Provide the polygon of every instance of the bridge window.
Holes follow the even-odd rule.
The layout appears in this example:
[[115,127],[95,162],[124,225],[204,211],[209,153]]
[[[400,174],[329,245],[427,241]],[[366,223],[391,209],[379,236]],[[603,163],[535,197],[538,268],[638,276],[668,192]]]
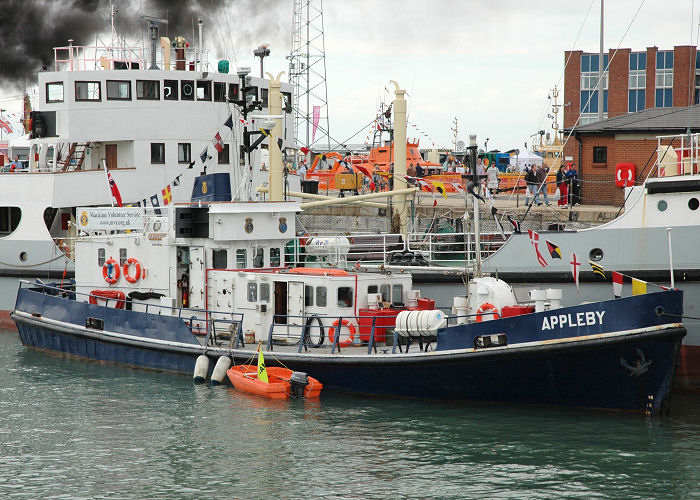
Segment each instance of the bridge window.
[[390,287],[388,284],[384,284],[380,286],[380,292],[382,296],[382,301],[385,302],[390,302],[391,298],[390,293]]
[[292,108],[292,97],[290,92],[282,92],[282,93],[284,100],[284,109],[285,113],[291,113],[293,109]]
[[101,95],[100,88],[101,90],[100,82],[96,81],[75,81],[75,101],[101,101]]
[[260,268],[264,267],[264,251],[262,247],[261,247],[259,248],[258,248],[254,257],[253,266],[255,268]]
[[223,82],[214,82],[214,102],[226,102],[226,84]]
[[8,236],[16,230],[19,224],[21,217],[21,209],[18,207],[0,207],[0,237]]
[[46,102],[49,103],[64,102],[64,89],[63,82],[51,82],[46,84]]
[[236,267],[240,269],[245,269],[247,266],[247,253],[246,249],[240,249],[236,250]]
[[264,108],[268,107],[268,99],[269,93],[268,89],[261,89],[261,97],[262,107]]
[[270,248],[270,267],[280,267],[281,263],[281,252],[279,248]]
[[166,100],[178,100],[178,81],[174,80],[164,80],[163,85],[163,98]]
[[130,81],[126,81],[106,80],[107,96],[107,100],[131,100],[130,85]]
[[136,85],[137,99],[144,100],[160,100],[160,81],[142,80],[137,80]]
[[211,88],[211,82],[207,81],[197,81],[197,85],[196,89],[197,99],[199,101],[212,101]]
[[194,101],[194,81],[188,80],[182,80],[181,83],[181,100],[187,100]]
[[228,164],[230,163],[229,154],[229,144],[224,144],[223,147],[222,151],[218,152],[218,164]]
[[231,83],[229,85],[228,98],[229,102],[234,102],[232,101],[238,100],[239,86],[240,85]]

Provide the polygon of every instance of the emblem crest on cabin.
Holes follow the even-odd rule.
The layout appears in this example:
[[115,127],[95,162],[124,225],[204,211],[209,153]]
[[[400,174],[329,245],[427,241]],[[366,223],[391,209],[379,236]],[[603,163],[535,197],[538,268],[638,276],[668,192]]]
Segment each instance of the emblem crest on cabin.
[[89,219],[86,211],[82,211],[80,217],[80,224],[83,226],[87,226]]
[[208,190],[207,182],[205,181],[203,181],[201,186],[202,194],[206,194]]
[[288,229],[287,220],[285,217],[281,217],[279,220],[279,230],[281,233],[285,233],[287,230]]
[[248,233],[252,233],[252,232],[254,228],[253,223],[253,219],[251,218],[246,218],[245,223],[245,231]]

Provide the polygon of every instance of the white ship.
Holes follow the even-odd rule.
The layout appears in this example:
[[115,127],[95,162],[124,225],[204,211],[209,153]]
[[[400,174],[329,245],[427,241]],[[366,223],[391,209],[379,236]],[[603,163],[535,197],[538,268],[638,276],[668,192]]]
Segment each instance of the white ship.
[[[115,205],[116,201],[107,179],[107,170],[116,185],[123,203],[156,207],[191,199],[194,179],[201,174],[228,173],[233,199],[255,199],[255,188],[267,181],[266,161],[269,139],[257,132],[270,123],[267,99],[270,80],[248,76],[250,70],[244,67],[229,73],[228,60],[210,64],[207,50],[192,48],[182,36],[172,40],[158,35],[158,22],[150,21],[151,48],[118,46],[108,47],[69,46],[54,48],[54,65],[38,75],[38,98],[31,116],[27,161],[13,172],[0,172],[0,301],[0,310],[11,309],[17,278],[62,279],[73,274],[72,246],[77,206]],[[281,114],[283,147],[293,146],[292,86],[281,82],[284,101]],[[246,146],[262,139],[260,147],[246,150]]]

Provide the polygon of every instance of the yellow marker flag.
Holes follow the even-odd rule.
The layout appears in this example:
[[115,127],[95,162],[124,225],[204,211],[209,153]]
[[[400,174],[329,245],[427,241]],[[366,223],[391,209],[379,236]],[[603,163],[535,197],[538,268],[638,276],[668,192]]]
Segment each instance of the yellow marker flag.
[[436,190],[446,199],[447,197],[446,193],[446,189],[444,183],[436,181],[431,181]]
[[258,379],[266,383],[269,383],[269,381],[267,373],[262,349],[259,344],[259,353],[257,369],[257,375]]
[[633,278],[632,279],[632,293],[633,295],[637,295],[646,294],[647,292],[647,282]]

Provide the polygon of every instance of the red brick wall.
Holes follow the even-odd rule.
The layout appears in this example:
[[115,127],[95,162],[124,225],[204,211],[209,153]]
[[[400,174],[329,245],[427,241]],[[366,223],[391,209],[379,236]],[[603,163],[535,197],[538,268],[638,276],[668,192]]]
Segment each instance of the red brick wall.
[[647,63],[646,78],[646,89],[645,94],[646,100],[645,109],[650,109],[655,107],[655,70],[657,47],[647,47],[647,58],[646,65]]
[[610,65],[609,69],[608,96],[608,118],[611,118],[629,113],[628,112],[629,56],[631,49],[619,49],[618,51],[610,50],[609,55]]
[[580,113],[580,85],[581,59],[582,51],[572,51],[574,52],[565,51],[564,56],[565,71],[564,82],[564,96],[563,103],[571,102],[571,105],[564,107],[563,123],[565,128],[573,127],[577,120]]
[[[582,155],[581,162],[576,162],[582,182],[582,204],[589,204],[620,205],[623,200],[623,188],[615,186],[615,168],[618,163],[630,162],[635,164],[637,175],[646,167],[647,174],[655,161],[655,154],[647,165],[647,162],[657,146],[656,137],[652,134],[649,139],[622,140],[616,139],[614,135],[582,137]],[[607,146],[607,164],[593,164],[593,146]],[[572,139],[572,144],[579,144]]]
[[693,96],[692,90],[689,94],[689,89],[694,89],[695,47],[689,46],[676,46],[674,49],[674,66],[673,107],[684,107],[692,104]]

